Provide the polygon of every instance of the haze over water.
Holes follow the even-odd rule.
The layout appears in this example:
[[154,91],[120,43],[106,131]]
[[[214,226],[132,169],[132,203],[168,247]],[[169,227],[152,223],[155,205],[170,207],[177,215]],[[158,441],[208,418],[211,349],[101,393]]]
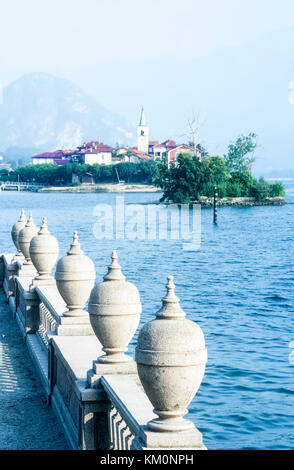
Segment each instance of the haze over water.
[[[61,258],[70,246],[73,231],[78,230],[81,247],[95,262],[98,283],[107,271],[112,249],[116,248],[123,271],[129,281],[133,282],[139,290],[143,306],[141,325],[154,317],[164,295],[167,275],[174,275],[177,295],[188,318],[198,322],[204,332],[208,351],[208,361],[204,379],[197,394],[189,408],[190,418],[202,432],[205,445],[210,449],[294,449],[293,421],[294,417],[294,368],[289,359],[290,350],[289,343],[294,340],[293,241],[294,181],[286,183],[286,198],[289,203],[282,207],[218,208],[218,227],[212,224],[212,209],[202,209],[202,242],[200,251],[183,251],[181,241],[97,240],[92,233],[96,218],[93,214],[93,208],[100,203],[114,204],[117,194],[67,194],[11,192],[0,192],[1,222],[0,226],[1,252],[15,252],[10,235],[11,227],[19,217],[20,209],[32,210],[35,223],[40,225],[42,217],[46,216],[50,231],[58,238]],[[160,194],[129,194],[124,195],[126,203],[149,203],[159,200]],[[129,349],[133,353],[137,336],[137,332]]]

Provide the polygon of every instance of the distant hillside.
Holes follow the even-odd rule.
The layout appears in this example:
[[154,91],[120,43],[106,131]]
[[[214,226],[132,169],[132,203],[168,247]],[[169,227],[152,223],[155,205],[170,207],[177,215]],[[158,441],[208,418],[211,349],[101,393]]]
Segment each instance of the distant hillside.
[[41,151],[75,147],[85,141],[90,140],[99,140],[114,146],[117,142],[127,144],[134,143],[133,130],[122,117],[113,113],[85,93],[81,89],[71,82],[45,73],[32,73],[24,76],[4,88],[3,93],[3,103],[0,107],[0,151],[9,161],[18,160],[22,163],[29,160],[33,153],[37,153]]

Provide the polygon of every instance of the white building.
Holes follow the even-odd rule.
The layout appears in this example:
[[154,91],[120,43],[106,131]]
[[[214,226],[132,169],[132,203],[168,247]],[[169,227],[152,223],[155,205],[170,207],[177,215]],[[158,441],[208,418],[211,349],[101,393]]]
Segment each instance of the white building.
[[143,107],[142,107],[140,120],[139,124],[137,128],[137,147],[138,151],[143,153],[148,154],[149,146],[149,126],[147,126]]
[[91,148],[84,153],[82,157],[83,163],[92,165],[95,164],[106,165],[110,165],[112,162],[112,149],[106,147],[109,147],[105,145],[105,149],[101,148]]
[[78,150],[72,153],[72,161],[76,161],[80,163],[88,164],[93,165],[93,164],[108,165],[112,164],[112,155],[113,147],[97,141],[90,141],[92,142],[85,143],[81,146],[78,147]]

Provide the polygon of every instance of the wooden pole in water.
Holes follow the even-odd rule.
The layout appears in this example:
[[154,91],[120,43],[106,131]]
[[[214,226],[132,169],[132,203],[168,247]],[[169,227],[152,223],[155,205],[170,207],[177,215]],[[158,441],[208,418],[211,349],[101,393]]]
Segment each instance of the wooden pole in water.
[[218,188],[214,187],[214,191],[213,208],[213,220],[214,224],[217,224],[217,195],[218,197],[217,189]]

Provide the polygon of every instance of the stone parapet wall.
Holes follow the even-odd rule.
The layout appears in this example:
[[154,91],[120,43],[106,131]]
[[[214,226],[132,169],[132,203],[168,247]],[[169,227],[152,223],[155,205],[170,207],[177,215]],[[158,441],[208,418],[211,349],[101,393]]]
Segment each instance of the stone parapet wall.
[[[116,251],[112,255],[112,261],[102,283],[93,286],[93,266],[81,250],[75,233],[73,242],[67,256],[58,261],[55,277],[41,275],[30,263],[28,252],[24,262],[15,262],[10,254],[0,255],[0,281],[11,310],[25,340],[50,405],[55,412],[72,449],[96,450],[190,449],[203,450],[202,436],[191,421],[183,418],[192,395],[188,390],[200,385],[203,376],[206,357],[203,334],[197,324],[185,319],[185,315],[174,292],[173,277],[168,277],[167,294],[163,300],[163,304],[154,321],[145,325],[139,335],[136,360],[126,353],[128,345],[139,323],[141,308],[140,296],[136,287],[125,279],[117,260]],[[89,313],[82,309],[90,292]],[[150,351],[151,344],[156,345],[160,338],[161,350]],[[179,339],[186,335],[192,342],[192,347]],[[165,411],[158,410],[157,401],[165,403]],[[151,384],[145,379],[150,373]],[[165,336],[173,330],[172,337]],[[78,266],[77,271],[72,270],[74,265]],[[182,343],[183,351],[177,350]],[[154,339],[148,343],[150,334]],[[80,296],[79,281],[82,287]]]

